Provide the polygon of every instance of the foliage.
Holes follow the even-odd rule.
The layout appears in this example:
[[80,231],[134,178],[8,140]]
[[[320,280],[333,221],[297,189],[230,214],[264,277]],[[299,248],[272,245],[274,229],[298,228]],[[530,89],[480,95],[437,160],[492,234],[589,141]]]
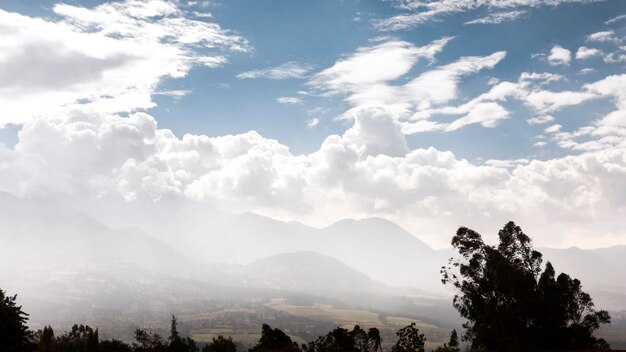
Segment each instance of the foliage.
[[305,352],[371,352],[380,351],[382,340],[380,335],[380,331],[376,328],[370,328],[367,332],[357,325],[351,331],[341,328],[337,328],[333,330],[326,335],[322,336],[306,345],[302,345]]
[[212,341],[203,348],[201,352],[236,352],[237,348],[231,337],[226,338],[220,335],[216,338],[212,338]]
[[26,324],[28,320],[28,314],[22,311],[22,307],[16,304],[16,295],[7,297],[5,291],[0,290],[0,351],[7,352],[17,352],[28,351],[33,348],[31,341],[33,335]]
[[[74,324],[70,331],[58,337],[54,344],[54,350],[57,352],[99,352],[99,335],[98,330],[93,330],[89,325],[80,325]],[[49,333],[52,333],[51,328]]]
[[277,328],[273,329],[268,324],[262,324],[262,335],[257,344],[248,351],[253,352],[278,351],[291,352],[300,351],[297,343],[293,342],[290,337],[281,330]]
[[459,252],[460,258],[451,258],[448,266],[442,268],[443,282],[454,286],[459,292],[454,298],[453,305],[467,321],[465,339],[471,342],[472,349],[484,349],[498,351],[535,351],[560,350],[609,347],[604,340],[593,337],[593,333],[599,326],[611,322],[607,311],[596,311],[590,296],[583,291],[579,280],[570,278],[567,274],[561,274],[556,278],[552,265],[548,262],[542,274],[542,254],[533,249],[530,238],[514,222],[509,222],[498,232],[499,242],[498,247],[486,245],[479,233],[465,227],[459,228],[451,243]]
[[441,346],[436,347],[435,352],[460,352],[458,337],[456,330],[452,330],[449,342],[448,343]]
[[411,323],[411,324],[402,328],[396,332],[398,339],[396,343],[392,347],[391,352],[425,352],[424,348],[426,339],[423,334],[420,334],[418,328],[416,328],[415,323]]
[[195,352],[200,351],[196,344],[192,339],[188,337],[182,338],[178,330],[178,324],[175,316],[172,315],[171,323],[170,336],[168,339],[169,343],[167,347],[167,352]]

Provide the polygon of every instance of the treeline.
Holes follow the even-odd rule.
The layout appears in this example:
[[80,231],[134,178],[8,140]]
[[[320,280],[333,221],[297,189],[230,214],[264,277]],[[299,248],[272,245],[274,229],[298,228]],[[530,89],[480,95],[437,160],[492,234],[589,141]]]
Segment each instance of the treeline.
[[[201,344],[186,336],[181,336],[176,317],[172,317],[169,337],[165,338],[157,333],[139,329],[135,330],[135,341],[130,344],[116,339],[105,340],[100,338],[98,330],[86,325],[74,325],[71,330],[57,336],[50,325],[36,332],[30,331],[26,324],[28,315],[21,310],[21,306],[16,305],[16,296],[6,296],[4,291],[0,290],[0,351],[5,352],[238,352],[237,344],[231,337],[217,336],[209,343]],[[361,329],[357,324],[352,330],[337,328],[307,344],[298,345],[282,330],[263,324],[259,341],[247,352],[382,352],[382,339],[378,328]],[[397,340],[390,352],[424,352],[426,339],[413,322],[411,324],[397,331]],[[436,352],[460,352],[457,334],[453,329],[449,343],[437,347]]]

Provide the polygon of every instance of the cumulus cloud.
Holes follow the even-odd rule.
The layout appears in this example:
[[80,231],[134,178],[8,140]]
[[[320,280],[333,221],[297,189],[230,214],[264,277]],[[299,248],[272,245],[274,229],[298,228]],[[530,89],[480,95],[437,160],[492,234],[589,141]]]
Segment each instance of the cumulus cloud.
[[[623,240],[625,236],[621,222],[626,212],[626,197],[618,191],[626,174],[626,151],[622,148],[603,149],[572,156],[543,161],[492,161],[482,164],[460,159],[451,152],[434,149],[410,149],[395,118],[381,108],[363,108],[355,116],[354,125],[342,134],[328,136],[317,151],[302,155],[292,155],[288,147],[254,132],[213,138],[188,134],[179,139],[168,130],[158,128],[155,119],[145,113],[135,113],[127,117],[94,114],[32,120],[25,124],[14,150],[0,145],[0,190],[23,196],[53,196],[72,202],[117,198],[127,202],[145,200],[157,202],[173,198],[188,201],[203,202],[232,212],[250,211],[286,220],[297,220],[319,226],[347,217],[381,216],[398,222],[436,246],[446,245],[456,226],[463,224],[489,230],[511,218],[523,223],[529,232],[536,233],[541,245],[585,245],[604,244],[602,236],[611,234]],[[589,88],[611,94],[619,94],[616,82],[606,81]],[[566,223],[571,231],[555,231]],[[584,243],[578,236],[586,233]]]
[[588,48],[584,46],[579,48],[578,49],[575,56],[577,60],[582,60],[597,56],[601,56],[602,54],[603,53],[599,50],[594,48]]
[[571,58],[571,51],[562,47],[556,44],[551,50],[547,58],[549,65],[569,65]]
[[287,62],[277,66],[264,68],[243,72],[237,75],[237,78],[242,79],[256,79],[261,78],[278,80],[291,79],[300,79],[305,78],[312,69],[311,65],[306,65],[295,62]]
[[[488,11],[488,15],[475,21],[483,21],[475,23],[498,23],[508,20],[512,20],[518,17],[528,9],[546,6],[556,6],[561,3],[586,2],[589,0],[524,0],[502,1],[478,0],[447,0],[433,1],[411,0],[395,0],[396,6],[402,13],[389,18],[376,20],[373,25],[380,30],[399,30],[411,28],[429,22],[436,21],[447,15],[484,9]],[[490,11],[496,11],[491,14]]]
[[233,51],[244,52],[249,50],[249,44],[244,38],[222,28],[218,24],[188,18],[173,2],[165,0],[135,1],[127,0],[122,2],[106,3],[90,8],[62,4],[52,7],[58,20],[34,18],[0,10],[0,32],[4,33],[0,46],[0,124],[14,123],[19,124],[43,115],[63,114],[74,109],[87,109],[108,113],[126,112],[153,107],[152,95],[163,77],[184,77],[193,65],[218,66],[227,62],[226,54]]

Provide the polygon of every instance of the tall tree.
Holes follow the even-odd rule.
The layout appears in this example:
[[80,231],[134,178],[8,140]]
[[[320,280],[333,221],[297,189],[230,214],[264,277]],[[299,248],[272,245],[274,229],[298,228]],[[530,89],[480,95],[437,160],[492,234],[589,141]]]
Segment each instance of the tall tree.
[[413,321],[411,324],[402,328],[396,332],[398,339],[392,347],[391,352],[424,352],[426,339],[423,334],[420,334],[418,328],[416,328],[416,324]]
[[287,352],[299,352],[300,350],[296,342],[293,342],[290,337],[281,330],[277,328],[272,329],[269,325],[263,324],[262,326],[261,337],[256,345],[248,351],[253,352],[278,351]]
[[32,350],[34,347],[31,341],[33,334],[26,325],[28,320],[28,314],[22,311],[22,307],[17,305],[16,301],[17,295],[11,296],[7,296],[4,290],[0,290],[0,351],[7,352],[20,352]]
[[458,291],[453,300],[454,306],[467,321],[464,325],[466,332],[464,338],[471,342],[471,347],[497,351],[536,351],[608,347],[604,340],[593,337],[593,333],[599,326],[611,322],[607,311],[596,311],[590,296],[582,290],[581,282],[563,273],[556,278],[552,265],[548,263],[542,273],[542,254],[534,250],[530,238],[514,222],[509,222],[498,232],[499,242],[498,246],[485,245],[479,233],[465,227],[459,228],[451,243],[461,256],[450,260],[449,265],[442,268],[443,282],[454,286]]

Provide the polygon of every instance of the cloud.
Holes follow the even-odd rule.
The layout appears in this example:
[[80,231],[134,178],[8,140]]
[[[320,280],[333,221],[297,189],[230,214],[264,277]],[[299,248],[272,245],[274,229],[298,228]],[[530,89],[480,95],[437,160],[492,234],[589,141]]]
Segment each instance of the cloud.
[[580,70],[579,74],[584,75],[592,73],[597,71],[596,69],[592,68],[584,68]]
[[[504,108],[495,104],[472,106],[478,110],[474,112],[469,109],[457,112],[455,114],[468,114],[452,125],[429,120],[432,111],[458,97],[458,84],[462,77],[493,67],[506,57],[506,52],[497,52],[486,56],[462,57],[451,63],[439,66],[429,66],[415,77],[402,84],[394,84],[390,82],[405,77],[421,57],[433,62],[435,56],[451,38],[443,38],[421,47],[417,47],[410,43],[393,40],[380,43],[370,47],[361,47],[353,54],[338,61],[332,66],[315,75],[307,84],[325,96],[343,95],[352,107],[341,115],[342,119],[354,119],[362,110],[367,108],[384,109],[401,125],[403,133],[409,134],[427,131],[450,131],[474,123],[479,123],[486,127],[494,127],[498,121],[508,116]],[[481,115],[489,107],[492,116]]]
[[[626,150],[621,146],[543,161],[490,161],[483,164],[471,162],[457,157],[451,152],[428,148],[409,149],[395,117],[382,108],[363,108],[355,115],[354,124],[341,135],[328,136],[317,151],[302,155],[292,155],[288,147],[254,132],[218,137],[187,134],[178,139],[170,130],[158,128],[155,119],[145,113],[134,113],[127,117],[108,115],[75,113],[65,118],[36,119],[25,123],[14,150],[0,145],[0,189],[20,196],[53,196],[68,202],[80,204],[115,199],[126,202],[167,202],[171,200],[200,202],[232,212],[250,211],[285,220],[299,220],[311,225],[322,226],[344,217],[381,216],[398,222],[436,246],[445,246],[457,225],[463,224],[482,229],[494,230],[507,219],[514,218],[537,236],[540,245],[570,246],[575,245],[591,246],[605,243],[601,236],[614,233],[613,241],[622,241],[625,235],[621,221],[626,213],[626,198],[621,190],[626,173]],[[588,87],[603,94],[621,94],[621,79],[611,78]],[[555,231],[565,225],[569,231]],[[611,123],[615,124],[621,118],[616,116]]]
[[623,14],[610,19],[605,22],[607,25],[615,23],[626,19],[626,14]]
[[106,3],[90,8],[61,4],[53,7],[57,20],[33,18],[0,10],[0,31],[4,34],[0,45],[0,112],[3,124],[11,123],[20,124],[39,116],[62,115],[74,109],[86,109],[109,113],[126,112],[150,108],[155,105],[151,98],[159,82],[166,77],[178,78],[185,76],[193,65],[218,66],[227,62],[226,52],[246,52],[251,48],[245,39],[222,28],[218,24],[186,18],[173,2],[162,0],[140,1],[129,0],[121,2]]
[[312,67],[309,65],[305,65],[295,62],[287,62],[274,67],[270,67],[254,70],[244,72],[237,75],[237,78],[242,79],[256,79],[261,78],[278,80],[291,79],[299,79],[306,78]]
[[532,125],[536,125],[545,124],[554,121],[554,117],[550,115],[540,115],[542,116],[538,116],[528,119],[527,122],[528,124]]
[[297,105],[299,105],[303,103],[303,102],[301,98],[297,97],[279,97],[275,100],[280,104]]
[[[488,16],[474,21],[485,21],[480,23],[501,23],[496,21],[512,20],[522,15],[515,12],[524,12],[529,9],[547,6],[556,6],[562,3],[581,3],[588,2],[588,0],[525,0],[503,1],[475,0],[447,0],[433,1],[411,0],[396,0],[397,7],[402,13],[385,19],[381,19],[374,21],[374,27],[380,30],[399,30],[408,29],[426,23],[440,20],[447,15],[479,10],[483,9],[488,11]],[[490,11],[498,11],[493,13]]]
[[465,22],[466,25],[471,24],[500,24],[500,23],[513,21],[526,14],[526,11],[518,10],[514,10],[516,11],[511,11],[492,13],[484,17],[479,18]]
[[616,36],[614,31],[612,30],[607,30],[609,31],[604,31],[598,32],[588,35],[586,39],[587,39],[588,42],[606,42],[619,43],[620,39]]
[[313,87],[323,91],[328,94],[338,94],[358,90],[364,86],[380,84],[400,77],[407,73],[419,59],[434,60],[434,56],[441,51],[448,42],[454,38],[444,37],[422,47],[418,47],[409,42],[393,40],[386,41],[371,47],[361,47],[353,54],[336,62],[333,66],[324,70],[313,76],[309,83]]
[[584,46],[579,48],[578,49],[575,56],[577,60],[582,60],[597,56],[601,56],[602,54],[603,53],[599,50],[594,48],[588,48]]
[[547,58],[550,65],[569,65],[571,58],[571,54],[570,50],[564,48],[556,44],[551,50]]
[[307,121],[307,127],[312,128],[318,125],[320,121],[319,118],[312,118]]

